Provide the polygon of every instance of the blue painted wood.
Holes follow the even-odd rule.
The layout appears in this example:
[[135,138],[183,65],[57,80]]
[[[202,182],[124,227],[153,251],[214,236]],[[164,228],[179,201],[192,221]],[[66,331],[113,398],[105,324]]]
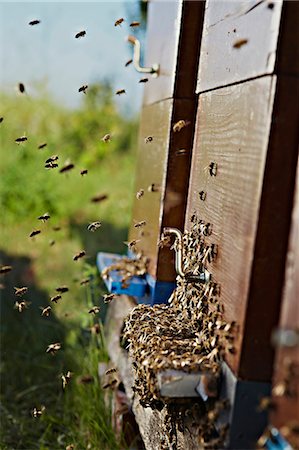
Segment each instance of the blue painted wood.
[[271,431],[271,438],[268,438],[268,439],[265,446],[267,450],[294,450],[292,446],[285,440],[276,428],[272,428]]

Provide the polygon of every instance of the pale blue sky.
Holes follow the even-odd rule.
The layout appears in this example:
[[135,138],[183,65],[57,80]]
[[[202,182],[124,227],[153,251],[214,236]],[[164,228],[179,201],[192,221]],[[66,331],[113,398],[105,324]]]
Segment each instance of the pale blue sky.
[[[143,87],[137,82],[140,78],[132,66],[125,68],[124,64],[132,56],[132,49],[125,39],[132,32],[127,21],[120,27],[114,27],[115,20],[121,17],[125,18],[129,15],[128,20],[139,20],[138,11],[135,0],[123,2],[110,1],[84,2],[0,2],[0,54],[1,58],[0,69],[1,90],[13,92],[18,82],[24,82],[29,95],[36,95],[36,83],[41,82],[46,83],[49,91],[56,100],[70,107],[77,107],[80,103],[82,95],[78,93],[78,88],[84,84],[88,84],[103,79],[110,79],[115,89],[126,89],[127,95],[115,99],[123,112],[138,111],[141,102]],[[75,34],[82,30],[86,30],[86,36],[80,39],[75,39]],[[42,20],[39,25],[31,27],[28,22],[34,19]]]

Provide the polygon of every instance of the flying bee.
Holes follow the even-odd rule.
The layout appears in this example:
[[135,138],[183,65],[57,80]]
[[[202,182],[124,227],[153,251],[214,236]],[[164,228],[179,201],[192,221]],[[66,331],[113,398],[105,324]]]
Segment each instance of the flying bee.
[[55,240],[50,240],[49,242],[49,246],[51,246],[55,245]]
[[142,196],[143,198],[144,192],[144,191],[145,190],[141,189],[136,193],[136,199],[138,199],[139,200]]
[[105,294],[103,297],[104,303],[109,303],[115,298],[116,294],[112,294],[114,293],[110,294]]
[[106,370],[105,375],[110,375],[108,374],[116,373],[118,369],[116,368],[113,368]]
[[55,343],[53,343],[48,346],[46,350],[46,353],[49,353],[53,355],[58,351],[61,349],[61,343],[57,342]]
[[114,379],[109,382],[103,385],[102,388],[105,389],[109,388],[114,389],[118,383],[118,380],[116,379]]
[[0,117],[0,123],[2,123],[4,119],[4,117]]
[[31,26],[33,26],[41,23],[41,21],[36,19],[29,22],[30,27]]
[[53,155],[45,161],[45,164],[57,161],[59,158],[59,156],[57,155]]
[[176,151],[175,154],[176,156],[180,156],[185,155],[187,154],[187,150],[185,149],[180,149]]
[[73,374],[69,371],[65,374],[63,374],[61,375],[62,385],[62,389],[64,390],[71,379]]
[[98,306],[93,306],[88,312],[89,314],[93,314],[95,315],[100,312],[100,307]]
[[84,257],[86,254],[87,253],[83,250],[74,255],[73,260],[75,261],[79,260],[79,259]]
[[88,231],[95,232],[97,229],[101,227],[101,222],[97,221],[96,222],[90,223],[87,228]]
[[206,197],[206,195],[207,195],[205,191],[204,192],[203,190],[199,192],[199,196],[200,200],[205,201]]
[[45,222],[50,219],[50,217],[49,213],[46,213],[38,217],[38,220],[42,220],[40,221]]
[[0,274],[5,274],[11,271],[12,270],[12,266],[8,265],[4,265],[0,266]]
[[143,78],[139,80],[139,83],[145,83],[149,81],[149,79],[147,78]]
[[33,230],[30,234],[29,236],[30,238],[35,236],[41,233],[41,230]]
[[86,285],[90,283],[90,278],[84,278],[86,279],[82,279],[80,282],[80,285]]
[[56,291],[62,294],[63,293],[70,291],[68,290],[70,289],[66,286],[60,286],[56,288]]
[[47,145],[47,143],[43,143],[38,145],[38,149],[42,149],[46,147]]
[[58,164],[53,162],[48,162],[50,163],[46,163],[45,166],[46,169],[53,169],[58,167]]
[[55,226],[51,228],[54,229],[52,230],[56,232],[61,230],[61,227],[59,226]]
[[108,132],[108,134],[105,134],[101,140],[106,143],[110,142],[111,140],[111,136]]
[[115,28],[117,26],[119,26],[124,22],[124,18],[119,18],[121,19],[116,20],[114,24]]
[[25,85],[23,83],[19,83],[18,86],[18,88],[19,92],[23,94],[24,92],[25,94]]
[[28,140],[29,139],[25,136],[21,136],[21,137],[15,139],[15,142],[18,144],[22,143]]
[[92,375],[88,374],[84,375],[83,375],[78,378],[77,381],[78,384],[90,384],[94,383],[94,377]]
[[128,60],[125,64],[125,67],[128,67],[133,61],[133,59]]
[[125,89],[120,89],[116,91],[116,95],[121,96],[119,95],[125,94],[126,94],[126,93]]
[[97,195],[91,198],[91,202],[96,203],[106,200],[108,197],[108,195],[106,194],[100,194],[98,195]]
[[153,141],[153,137],[151,136],[149,136],[145,138],[145,143],[149,143]]
[[146,225],[146,221],[141,221],[134,224],[135,229],[136,228],[139,228],[144,226]]
[[208,172],[210,175],[211,176],[216,176],[217,174],[217,169],[218,167],[216,162],[212,162],[208,165],[210,166],[205,167],[204,170]]
[[128,241],[124,241],[124,244],[126,244],[130,250],[134,248],[139,241],[140,243],[140,240],[133,240],[129,242]]
[[244,45],[246,45],[248,43],[248,39],[240,39],[236,41],[235,41],[233,45],[233,48],[239,49],[240,48]]
[[259,405],[257,409],[258,411],[273,410],[277,407],[276,406],[272,398],[270,397],[262,397],[260,400]]
[[171,245],[171,237],[169,236],[165,236],[162,234],[160,239],[158,241],[157,245],[159,248],[168,247]]
[[40,409],[34,408],[31,412],[32,416],[35,418],[39,418],[44,412],[46,408],[44,407],[46,406],[41,406],[41,408]]
[[86,90],[88,89],[88,85],[82,85],[78,90],[79,93],[82,92],[85,94],[86,94]]
[[21,296],[27,292],[28,291],[28,287],[23,287],[17,288],[19,287],[14,287],[15,291],[15,295],[17,296]]
[[80,171],[81,176],[87,175],[88,171],[87,169],[84,169]]
[[70,445],[67,445],[65,450],[74,450],[75,448],[76,447],[72,444],[68,444]]
[[60,294],[59,294],[57,295],[56,295],[50,298],[50,301],[56,303],[62,298]]
[[133,21],[129,26],[133,28],[136,27],[140,26],[140,22],[136,21]]
[[68,163],[64,165],[59,171],[61,173],[63,173],[69,171],[74,168],[74,164],[70,163]]
[[16,301],[15,304],[15,309],[17,309],[20,313],[24,311],[24,310],[28,308],[28,306],[30,303],[23,300],[23,301],[20,302]]
[[182,120],[180,120],[173,125],[173,131],[176,132],[180,132],[183,128],[189,126],[191,122],[190,121],[181,119]]
[[49,317],[51,312],[51,308],[52,310],[51,306],[47,306],[47,307],[42,308],[42,312],[41,314],[42,316]]
[[148,188],[148,192],[159,192],[161,190],[160,186],[155,184],[156,183],[152,183]]
[[83,37],[86,35],[86,31],[85,30],[83,30],[79,32],[75,35],[76,40],[77,39]]

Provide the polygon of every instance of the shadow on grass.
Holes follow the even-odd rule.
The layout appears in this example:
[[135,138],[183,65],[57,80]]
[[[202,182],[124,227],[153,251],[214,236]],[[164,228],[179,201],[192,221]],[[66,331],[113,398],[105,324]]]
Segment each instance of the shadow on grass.
[[[63,403],[59,401],[63,395],[61,385],[60,374],[66,370],[65,363],[71,364],[69,355],[64,355],[64,348],[66,332],[62,323],[51,313],[50,317],[41,317],[41,309],[49,305],[49,298],[46,292],[39,289],[36,283],[30,257],[17,257],[0,252],[0,260],[1,264],[13,266],[13,271],[0,276],[1,288],[0,294],[1,368],[1,426],[2,430],[1,449],[27,449],[42,448],[40,445],[46,429],[55,428],[56,423],[49,425],[43,418],[34,419],[31,413],[34,407],[38,408],[42,405],[46,406],[45,415],[49,411],[55,411],[55,416],[62,415]],[[46,353],[47,346],[54,342],[62,343],[62,349],[54,356]],[[23,299],[30,303],[27,309],[20,313],[14,306],[16,300],[20,301]],[[14,293],[14,287],[23,287],[28,286],[28,292],[22,297],[16,297]]]

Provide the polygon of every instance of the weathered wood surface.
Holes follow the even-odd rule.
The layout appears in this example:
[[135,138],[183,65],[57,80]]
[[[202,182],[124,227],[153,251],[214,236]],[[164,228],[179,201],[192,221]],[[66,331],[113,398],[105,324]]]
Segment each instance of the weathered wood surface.
[[[295,194],[290,237],[286,265],[285,278],[282,307],[279,325],[279,329],[284,330],[295,330],[299,331],[298,327],[299,321],[299,163],[298,161],[297,170],[296,190]],[[275,397],[276,408],[272,414],[271,420],[274,426],[279,427],[288,425],[292,421],[299,423],[299,344],[294,347],[277,347],[274,380],[274,386],[276,386],[284,380],[286,375],[288,362],[292,362],[296,366],[295,375],[292,380],[292,387],[297,386],[297,394],[293,396],[289,396]],[[296,443],[299,444],[299,439]]]
[[198,75],[197,92],[201,92],[267,74],[273,74],[275,65],[277,44],[279,33],[282,4],[282,0],[269,1],[247,0],[227,1],[207,0],[202,38],[201,51]]
[[[269,76],[205,93],[200,95],[198,110],[187,212],[188,220],[195,210],[199,217],[212,224],[213,232],[210,241],[218,244],[219,252],[216,262],[211,264],[211,272],[216,282],[221,284],[221,299],[225,308],[226,320],[236,320],[239,326],[236,344],[236,353],[228,358],[228,362],[234,373],[241,378],[258,381],[270,381],[272,372],[273,350],[269,344],[272,328],[277,324],[282,283],[282,278],[290,217],[292,195],[294,184],[294,166],[297,155],[297,141],[296,118],[298,114],[298,82],[292,78],[280,80],[276,87],[276,77]],[[207,168],[211,162],[217,162],[217,175],[211,177]],[[206,192],[206,201],[201,201],[198,193],[202,190]]]
[[198,61],[199,47],[204,9],[204,2],[185,2],[178,0],[169,2],[157,1],[149,1],[147,27],[147,38],[145,62],[146,67],[156,63],[160,65],[160,70],[159,75],[156,79],[149,76],[149,81],[145,86],[143,104],[146,105],[165,99],[174,97],[179,98],[190,98],[194,96],[196,79],[196,73]]

